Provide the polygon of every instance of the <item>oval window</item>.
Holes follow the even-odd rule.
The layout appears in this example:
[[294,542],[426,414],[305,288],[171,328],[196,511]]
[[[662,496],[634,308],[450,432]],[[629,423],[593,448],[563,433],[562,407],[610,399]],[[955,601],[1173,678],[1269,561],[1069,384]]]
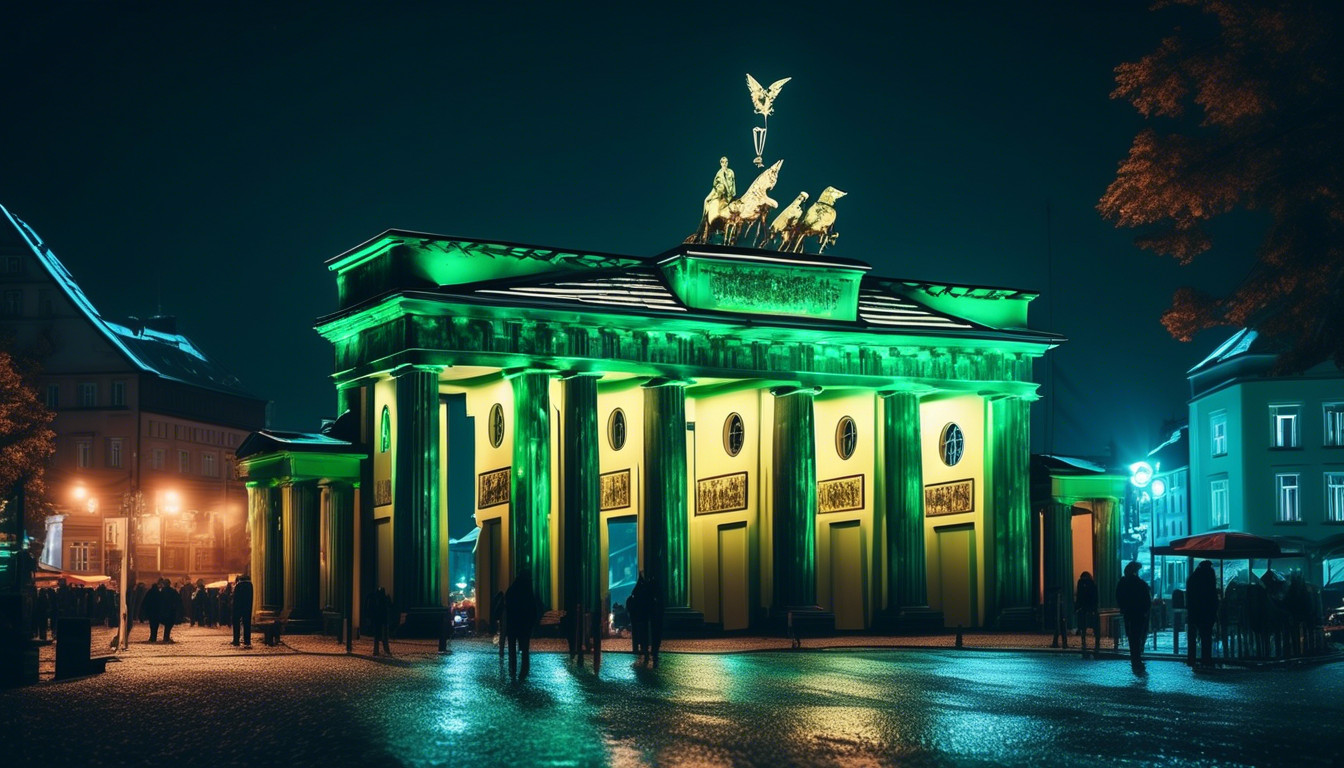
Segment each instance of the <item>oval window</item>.
[[841,459],[846,460],[852,456],[857,444],[857,428],[853,418],[844,415],[838,423],[836,433],[836,443],[837,451]]
[[955,466],[962,457],[964,449],[964,436],[959,426],[954,423],[948,423],[941,432],[939,447],[940,457],[947,466]]
[[610,414],[608,425],[608,436],[610,445],[612,449],[617,451],[621,450],[626,441],[626,420],[625,415],[622,409],[617,408]]
[[743,447],[745,439],[745,432],[743,420],[738,413],[731,413],[725,421],[723,432],[724,447],[729,456],[737,456]]
[[391,441],[390,434],[391,433],[389,408],[385,405],[381,411],[380,428],[380,452],[387,452],[390,448]]
[[496,403],[491,408],[488,420],[488,438],[491,446],[497,448],[501,446],[504,438],[505,426],[503,409],[501,404]]

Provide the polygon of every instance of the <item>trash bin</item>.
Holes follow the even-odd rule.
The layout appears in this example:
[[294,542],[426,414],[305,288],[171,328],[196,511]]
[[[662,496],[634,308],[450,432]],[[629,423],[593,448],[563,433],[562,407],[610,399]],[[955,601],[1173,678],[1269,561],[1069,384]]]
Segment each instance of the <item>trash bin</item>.
[[91,635],[91,621],[86,618],[63,617],[59,619],[56,645],[55,676],[57,680],[89,674],[90,667]]

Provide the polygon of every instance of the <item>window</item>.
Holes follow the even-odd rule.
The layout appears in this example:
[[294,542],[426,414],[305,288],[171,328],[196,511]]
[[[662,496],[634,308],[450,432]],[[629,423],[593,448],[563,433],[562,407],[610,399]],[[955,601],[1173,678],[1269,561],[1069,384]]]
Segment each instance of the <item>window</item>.
[[211,452],[202,453],[201,460],[201,475],[208,477],[218,477],[217,455]]
[[110,404],[113,406],[125,406],[125,381],[112,381],[110,387]]
[[97,384],[92,382],[82,382],[79,386],[79,403],[80,407],[96,407],[98,398]]
[[737,456],[743,447],[745,440],[745,430],[744,423],[740,415],[734,412],[729,414],[724,423],[723,434],[724,447],[729,456]]
[[854,421],[850,416],[845,416],[838,422],[836,433],[836,443],[837,451],[841,459],[846,460],[852,456],[857,444],[857,429]]
[[964,435],[959,426],[954,423],[948,423],[941,432],[939,447],[940,457],[947,466],[955,466],[962,457],[964,449]]
[[1227,416],[1224,411],[1210,415],[1210,431],[1211,455],[1216,457],[1226,455],[1228,449],[1227,440]]
[[81,572],[90,570],[91,555],[95,550],[95,545],[93,542],[81,541],[76,541],[70,543],[70,562],[68,565],[68,570]]
[[609,418],[608,427],[608,438],[612,450],[619,451],[624,446],[626,439],[626,418],[622,409],[618,408],[613,410]]
[[1277,503],[1277,522],[1301,522],[1299,500],[1299,475],[1295,473],[1281,473],[1276,475]]
[[1229,481],[1225,479],[1215,479],[1210,482],[1210,527],[1229,526]]
[[1328,403],[1323,406],[1324,414],[1324,446],[1344,446],[1344,403]]
[[488,431],[488,438],[491,446],[497,448],[501,446],[504,438],[505,430],[505,421],[503,409],[501,404],[497,403],[491,407],[489,414],[487,427]]
[[390,450],[391,438],[390,413],[389,407],[385,405],[381,411],[380,424],[380,452],[386,453]]
[[1294,405],[1270,406],[1272,431],[1271,440],[1271,446],[1278,448],[1299,448],[1298,433],[1298,426],[1300,406]]
[[165,459],[165,449],[161,448],[153,448],[151,452],[151,469],[160,471],[164,469]]
[[90,468],[92,465],[92,440],[80,440],[76,442],[77,456],[77,466],[80,468]]
[[0,300],[0,314],[7,316],[18,316],[22,314],[23,306],[23,292],[19,290],[3,291],[3,296]]
[[109,468],[118,469],[122,468],[122,454],[123,440],[120,438],[109,438],[107,448],[107,464]]
[[189,451],[179,450],[178,455],[179,473],[186,474],[190,472],[191,464]]
[[1330,522],[1344,522],[1344,472],[1326,472],[1325,476],[1326,512],[1326,520]]
[[59,398],[60,388],[58,384],[49,384],[46,389],[46,396],[45,403],[47,408],[52,411],[59,409]]

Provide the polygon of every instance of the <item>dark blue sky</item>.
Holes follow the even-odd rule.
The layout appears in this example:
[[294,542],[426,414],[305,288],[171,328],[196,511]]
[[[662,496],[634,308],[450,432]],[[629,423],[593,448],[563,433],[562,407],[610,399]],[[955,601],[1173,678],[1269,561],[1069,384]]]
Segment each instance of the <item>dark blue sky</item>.
[[[106,316],[176,314],[180,328],[274,406],[274,427],[311,430],[334,409],[329,346],[311,330],[313,319],[334,309],[335,289],[322,261],[390,227],[642,255],[663,252],[693,230],[720,155],[728,154],[741,185],[752,177],[751,111],[743,74],[768,82],[790,75],[771,120],[766,156],[785,160],[775,198],[839,187],[836,256],[863,259],[890,276],[1040,290],[1032,323],[1070,338],[1055,354],[1059,373],[1038,412],[1055,400],[1055,451],[1098,455],[1114,439],[1124,460],[1157,442],[1162,419],[1185,413],[1186,371],[1227,334],[1210,331],[1189,345],[1170,340],[1158,320],[1177,284],[1220,291],[1247,272],[1251,244],[1221,249],[1193,270],[1138,250],[1093,209],[1141,122],[1128,105],[1110,100],[1113,66],[1150,51],[1180,12],[1147,12],[1144,3],[900,4],[879,12],[866,3],[668,4],[665,10],[577,9],[561,2],[486,14],[455,3],[392,3],[342,10],[335,4],[39,4],[1,9],[0,200],[43,235]],[[1047,202],[1055,269],[1047,276]],[[1045,447],[1044,420],[1037,418],[1032,441]]]

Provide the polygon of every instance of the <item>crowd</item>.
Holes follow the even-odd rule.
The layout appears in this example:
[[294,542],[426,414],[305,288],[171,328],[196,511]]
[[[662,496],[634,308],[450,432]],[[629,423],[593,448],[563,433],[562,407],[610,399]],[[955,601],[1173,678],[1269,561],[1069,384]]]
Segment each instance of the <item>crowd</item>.
[[[148,585],[140,581],[127,596],[129,623],[132,627],[137,621],[150,624],[150,642],[158,642],[158,628],[163,628],[163,642],[171,642],[172,627],[178,624],[211,627],[229,624],[233,614],[235,585],[228,584],[221,588],[208,586],[200,579],[194,584],[187,580],[174,584],[165,578]],[[115,627],[119,625],[120,599],[119,592],[100,584],[96,589],[62,583],[58,586],[37,589],[33,606],[33,634],[42,640],[55,638],[59,620],[63,618],[87,618],[96,625]],[[251,601],[249,584],[249,611]]]

